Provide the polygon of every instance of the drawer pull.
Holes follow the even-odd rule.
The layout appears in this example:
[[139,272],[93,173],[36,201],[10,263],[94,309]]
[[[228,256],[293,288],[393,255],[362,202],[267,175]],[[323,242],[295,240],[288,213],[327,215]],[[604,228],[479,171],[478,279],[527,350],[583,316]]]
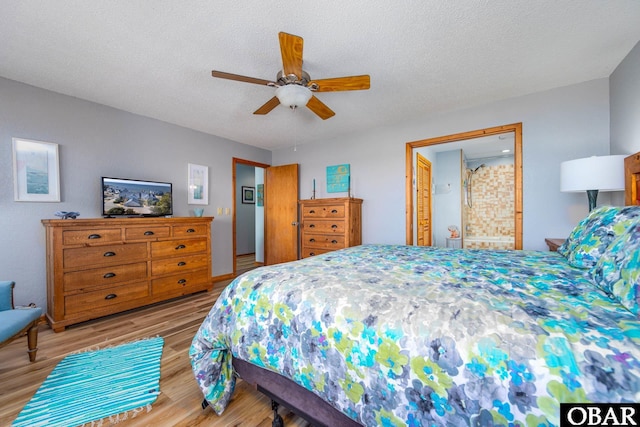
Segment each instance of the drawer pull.
[[186,262],[180,262],[176,265],[181,266],[185,266],[186,264]]
[[102,237],[100,234],[90,234],[88,237],[88,239],[98,239]]
[[309,227],[311,228],[315,228],[315,224],[310,224]]
[[108,251],[103,254],[104,257],[112,257],[116,255],[116,253],[111,251]]
[[316,213],[315,210],[310,210],[309,213],[312,214]]
[[338,241],[334,239],[334,240],[331,241],[332,244],[337,244],[338,242]]
[[309,239],[309,242],[313,242],[317,241],[313,238]]
[[118,295],[111,293],[113,294],[110,294],[106,295],[104,299],[106,300],[110,300],[116,298],[117,296]]
[[314,252],[309,252],[311,253],[308,255],[313,256],[316,254]]
[[181,244],[176,247],[175,248],[176,250],[185,249],[186,247],[187,246]]
[[338,226],[334,224],[334,225],[331,226],[332,229],[334,229],[338,228]]
[[195,231],[195,229],[190,228],[185,231],[188,233],[194,233]]
[[180,284],[184,284],[188,281],[185,279],[181,279],[176,283]]
[[334,209],[330,212],[334,214],[338,213],[339,212],[335,209]]
[[144,234],[146,236],[150,236],[154,235],[154,232],[152,231],[145,231]]
[[112,272],[110,272],[105,274],[104,273],[103,278],[107,279],[108,278],[112,278],[116,276],[116,274]]

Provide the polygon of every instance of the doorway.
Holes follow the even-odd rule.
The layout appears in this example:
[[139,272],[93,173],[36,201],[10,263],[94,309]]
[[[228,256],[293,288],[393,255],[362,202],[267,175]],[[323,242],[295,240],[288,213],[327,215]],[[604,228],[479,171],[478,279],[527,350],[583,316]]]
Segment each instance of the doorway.
[[[465,144],[470,141],[490,136],[513,135],[513,192],[512,218],[514,234],[513,245],[515,249],[522,249],[522,128],[522,123],[517,123],[508,125],[455,134],[406,143],[406,241],[408,245],[413,245],[417,234],[417,212],[413,208],[417,203],[414,199],[414,184],[417,180],[416,163],[417,150],[426,147],[432,147],[434,151],[439,151],[459,149],[461,144]],[[459,196],[465,196],[459,192]],[[439,184],[436,184],[436,191]]]
[[416,172],[416,193],[417,215],[417,246],[432,246],[432,238],[431,191],[432,185],[431,162],[419,153],[417,153]]
[[[236,158],[232,158],[232,177],[233,195],[232,199],[233,209],[232,221],[233,239],[232,249],[233,253],[233,277],[260,265],[264,264],[264,208],[258,201],[258,192],[260,184],[264,184],[264,171],[269,165]],[[244,197],[243,191],[247,192],[252,197]]]

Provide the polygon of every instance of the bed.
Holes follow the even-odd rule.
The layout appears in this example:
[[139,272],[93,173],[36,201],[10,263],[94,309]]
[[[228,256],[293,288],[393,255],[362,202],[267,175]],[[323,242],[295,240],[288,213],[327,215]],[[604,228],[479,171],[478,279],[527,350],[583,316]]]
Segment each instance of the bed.
[[640,327],[637,292],[640,280],[640,206],[597,208],[577,226],[557,252],[456,249],[391,245],[362,245],[297,261],[252,270],[233,281],[220,296],[193,339],[190,355],[194,375],[206,401],[218,414],[223,412],[232,397],[237,375],[317,425],[402,425],[419,426],[442,425],[559,425],[559,403],[576,402],[628,403],[640,401]]

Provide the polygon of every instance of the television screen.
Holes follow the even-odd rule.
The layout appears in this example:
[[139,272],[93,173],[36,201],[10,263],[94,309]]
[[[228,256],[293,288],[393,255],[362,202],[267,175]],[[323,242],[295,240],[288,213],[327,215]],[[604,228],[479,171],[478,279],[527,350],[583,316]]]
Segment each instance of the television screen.
[[158,182],[116,178],[102,177],[103,205],[103,216],[127,215],[136,216],[168,216],[173,214],[172,209],[172,183]]

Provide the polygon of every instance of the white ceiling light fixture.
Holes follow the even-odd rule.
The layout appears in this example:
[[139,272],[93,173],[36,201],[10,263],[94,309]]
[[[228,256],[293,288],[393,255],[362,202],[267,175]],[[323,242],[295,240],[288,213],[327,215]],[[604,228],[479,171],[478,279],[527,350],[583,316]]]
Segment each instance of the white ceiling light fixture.
[[296,84],[286,84],[288,85],[281,86],[276,89],[275,94],[281,104],[290,108],[293,109],[300,107],[306,106],[312,95],[311,90],[304,86]]

